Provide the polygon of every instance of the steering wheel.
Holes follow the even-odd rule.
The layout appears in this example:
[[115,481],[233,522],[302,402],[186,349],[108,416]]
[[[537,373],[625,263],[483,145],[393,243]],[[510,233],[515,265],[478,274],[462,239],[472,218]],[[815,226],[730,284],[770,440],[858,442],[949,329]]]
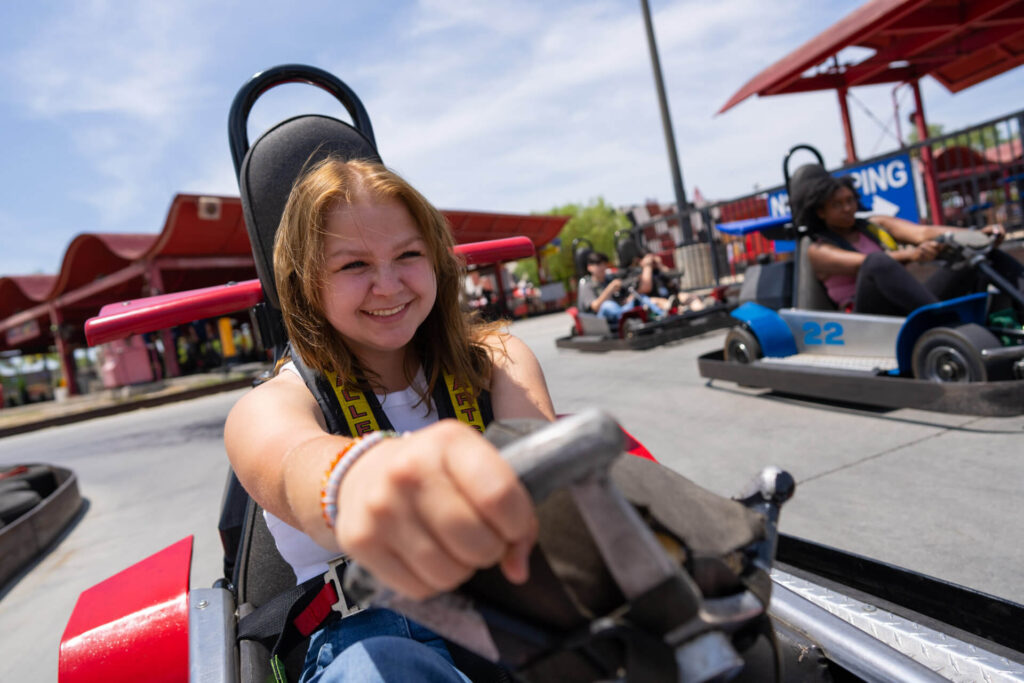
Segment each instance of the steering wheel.
[[975,265],[979,260],[983,260],[993,249],[994,241],[993,237],[977,230],[964,230],[962,231],[951,231],[943,234],[935,240],[943,248],[937,260],[943,261],[946,266],[956,270],[966,267]]

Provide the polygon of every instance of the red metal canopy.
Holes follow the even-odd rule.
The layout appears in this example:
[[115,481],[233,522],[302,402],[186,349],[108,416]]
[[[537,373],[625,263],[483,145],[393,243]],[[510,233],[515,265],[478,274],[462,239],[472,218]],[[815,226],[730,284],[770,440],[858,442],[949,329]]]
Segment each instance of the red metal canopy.
[[[256,275],[239,197],[180,194],[174,196],[161,232],[154,234],[78,234],[67,247],[57,275],[0,276],[0,350],[17,347],[26,353],[46,351],[55,341],[55,327],[62,328],[57,337],[73,346],[84,344],[83,325],[105,305],[115,302],[248,280]],[[537,249],[552,240],[568,220],[568,216],[524,215],[442,210],[452,227],[456,241],[460,244],[520,236],[528,237]]]
[[[722,113],[754,94],[763,96],[819,90],[844,90],[854,86],[915,80],[929,74],[952,92],[958,92],[1024,63],[1024,0],[871,0],[793,52],[760,72],[731,97],[717,113]],[[875,53],[857,64],[826,62],[840,51],[851,46],[873,49]]]

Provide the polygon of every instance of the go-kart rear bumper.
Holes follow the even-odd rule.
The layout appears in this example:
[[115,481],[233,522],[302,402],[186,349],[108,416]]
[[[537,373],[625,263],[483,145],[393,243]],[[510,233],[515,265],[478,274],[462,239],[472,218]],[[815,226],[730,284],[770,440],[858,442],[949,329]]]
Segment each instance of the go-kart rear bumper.
[[778,392],[816,399],[845,402],[887,408],[913,408],[938,412],[987,416],[1012,416],[1024,414],[1024,380],[1015,380],[971,383],[943,383],[836,369],[773,364],[756,361],[748,364],[726,361],[721,350],[702,355],[698,360],[700,375],[710,380],[724,380],[751,387],[765,388]]

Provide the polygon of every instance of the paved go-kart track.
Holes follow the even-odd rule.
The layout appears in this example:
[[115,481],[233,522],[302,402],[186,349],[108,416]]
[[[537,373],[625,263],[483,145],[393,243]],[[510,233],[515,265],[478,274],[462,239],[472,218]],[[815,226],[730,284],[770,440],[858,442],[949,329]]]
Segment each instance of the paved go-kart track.
[[[592,405],[607,409],[662,461],[717,493],[733,494],[763,465],[776,464],[789,470],[798,480],[797,494],[782,512],[782,531],[861,553],[1024,603],[1024,524],[1019,495],[1024,482],[1024,418],[979,418],[901,410],[881,412],[816,404],[727,385],[707,387],[696,371],[696,357],[721,345],[723,331],[645,351],[590,354],[556,349],[554,339],[567,333],[569,317],[555,314],[515,323],[512,330],[530,344],[540,358],[558,412],[573,412]],[[0,464],[42,460],[76,471],[87,508],[52,550],[0,592],[0,681],[40,681],[56,679],[59,638],[80,591],[188,534],[196,534],[192,585],[208,587],[221,571],[216,522],[227,467],[220,442],[223,419],[240,390],[194,400],[0,439]]]

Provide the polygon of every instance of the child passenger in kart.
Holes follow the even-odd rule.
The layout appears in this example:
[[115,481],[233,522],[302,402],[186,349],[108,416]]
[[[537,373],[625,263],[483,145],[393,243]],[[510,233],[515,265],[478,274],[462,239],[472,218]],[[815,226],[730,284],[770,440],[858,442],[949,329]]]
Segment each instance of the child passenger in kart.
[[[538,529],[531,502],[512,469],[474,427],[452,420],[439,421],[431,392],[446,372],[467,384],[482,404],[489,397],[495,419],[555,417],[539,362],[519,339],[464,315],[460,309],[461,267],[452,251],[454,240],[442,215],[402,178],[376,163],[328,159],[312,167],[293,187],[277,234],[274,253],[275,276],[293,355],[347,387],[374,393],[399,438],[380,438],[381,431],[355,439],[328,433],[319,405],[291,364],[283,366],[274,377],[245,395],[232,409],[225,427],[226,450],[240,482],[262,507],[282,557],[292,565],[300,583],[327,571],[327,561],[343,552],[397,592],[419,600],[458,587],[479,568],[499,565],[510,582],[527,580],[527,559]],[[463,680],[440,637],[390,610],[368,609],[340,620],[312,634],[301,681]]]
[[645,307],[657,317],[661,317],[669,309],[667,300],[655,298],[641,292],[635,287],[627,287],[623,279],[617,277],[609,278],[609,258],[601,252],[594,251],[587,255],[587,268],[589,275],[580,280],[577,297],[577,306],[580,311],[599,315],[607,320],[613,327],[617,325],[623,313],[638,307]]
[[[851,176],[835,178],[819,165],[807,165],[797,170],[792,181],[792,205],[795,222],[809,228],[813,241],[807,254],[815,274],[825,286],[830,298],[840,310],[873,314],[905,316],[922,306],[977,291],[982,286],[976,273],[970,268],[941,268],[922,283],[904,267],[907,263],[929,263],[942,255],[942,245],[935,240],[946,233],[965,229],[951,226],[925,226],[891,216],[875,215],[866,220],[855,217],[860,201]],[[1012,282],[1017,283],[1024,270],[1020,264],[1010,256],[994,249],[989,256],[994,267]],[[1006,233],[1000,224],[984,226],[981,231],[993,237],[996,248],[1002,241]]]

